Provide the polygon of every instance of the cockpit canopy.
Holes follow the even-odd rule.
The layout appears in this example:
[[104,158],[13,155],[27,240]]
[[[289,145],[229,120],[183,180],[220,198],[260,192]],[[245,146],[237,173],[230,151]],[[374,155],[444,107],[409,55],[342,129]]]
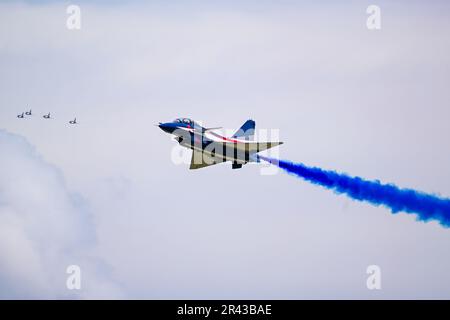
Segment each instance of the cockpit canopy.
[[178,118],[173,121],[176,123],[182,123],[187,125],[194,126],[194,121],[190,120],[192,119],[186,118]]

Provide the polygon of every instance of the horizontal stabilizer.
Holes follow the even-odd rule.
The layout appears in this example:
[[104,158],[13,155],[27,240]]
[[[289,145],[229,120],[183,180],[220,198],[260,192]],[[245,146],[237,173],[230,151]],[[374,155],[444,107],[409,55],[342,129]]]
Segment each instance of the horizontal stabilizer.
[[256,153],[272,148],[277,146],[283,144],[283,142],[257,142],[253,143],[249,143],[249,146],[247,147],[250,153]]

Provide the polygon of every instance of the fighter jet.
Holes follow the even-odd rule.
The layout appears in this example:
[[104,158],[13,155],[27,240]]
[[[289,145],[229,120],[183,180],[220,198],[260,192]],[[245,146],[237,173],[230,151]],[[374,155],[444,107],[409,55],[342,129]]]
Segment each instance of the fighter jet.
[[50,119],[50,111],[47,115],[43,115],[43,118],[48,119]]
[[30,110],[25,112],[25,115],[32,115],[32,111],[30,108]]
[[175,140],[182,146],[193,150],[190,166],[190,169],[197,169],[228,161],[232,161],[232,169],[238,169],[249,162],[259,162],[257,153],[274,147],[283,144],[283,142],[258,142],[252,141],[255,129],[255,121],[251,120],[247,120],[237,131],[233,136],[229,138],[218,134],[212,131],[221,128],[206,128],[187,118],[178,118],[171,122],[159,123],[158,126],[164,131],[175,136]]
[[24,112],[20,113],[22,114],[17,115],[18,118],[24,118]]
[[75,117],[74,120],[68,122],[71,124],[77,124],[76,119]]

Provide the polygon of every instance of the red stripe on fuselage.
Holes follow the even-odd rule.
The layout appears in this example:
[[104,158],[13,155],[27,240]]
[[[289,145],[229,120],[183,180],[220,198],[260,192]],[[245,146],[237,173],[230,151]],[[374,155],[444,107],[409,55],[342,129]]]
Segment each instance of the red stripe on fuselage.
[[211,132],[211,134],[218,138],[219,138],[225,141],[237,143],[238,141],[239,140],[232,139],[225,137],[219,135],[213,132]]

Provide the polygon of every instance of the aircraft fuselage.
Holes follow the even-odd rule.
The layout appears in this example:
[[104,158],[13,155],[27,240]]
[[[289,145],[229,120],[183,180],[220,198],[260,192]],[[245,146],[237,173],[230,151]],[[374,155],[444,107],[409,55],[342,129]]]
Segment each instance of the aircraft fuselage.
[[[178,119],[174,121],[166,123],[160,123],[159,126],[162,130],[175,136],[175,140],[182,146],[193,150],[193,157],[192,161],[197,163],[191,163],[191,169],[199,168],[208,165],[208,161],[213,162],[212,164],[229,161],[233,162],[233,168],[239,168],[244,164],[251,162],[258,162],[257,153],[281,144],[283,142],[256,142],[249,139],[251,135],[239,131],[231,138],[225,137],[217,133],[213,132],[213,129],[204,128],[193,121],[189,119]],[[254,127],[254,122],[252,121],[253,127],[251,128],[253,137]]]

